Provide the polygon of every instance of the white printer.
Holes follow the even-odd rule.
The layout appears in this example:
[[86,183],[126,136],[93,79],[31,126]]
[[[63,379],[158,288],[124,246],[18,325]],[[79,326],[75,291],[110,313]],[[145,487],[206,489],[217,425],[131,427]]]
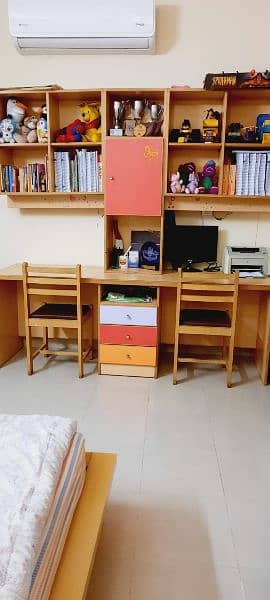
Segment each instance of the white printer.
[[250,271],[255,277],[257,272],[259,276],[267,276],[268,272],[268,253],[266,247],[245,247],[227,246],[224,248],[223,259],[223,272],[228,274],[233,272],[238,269],[241,277],[241,272],[247,275]]

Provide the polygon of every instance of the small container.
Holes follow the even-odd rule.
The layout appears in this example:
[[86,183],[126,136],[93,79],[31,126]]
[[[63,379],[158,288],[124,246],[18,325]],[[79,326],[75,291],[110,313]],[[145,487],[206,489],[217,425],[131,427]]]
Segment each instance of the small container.
[[124,254],[119,256],[119,265],[120,269],[125,270],[128,268],[128,257]]
[[129,250],[128,257],[128,268],[139,268],[139,251],[137,250]]

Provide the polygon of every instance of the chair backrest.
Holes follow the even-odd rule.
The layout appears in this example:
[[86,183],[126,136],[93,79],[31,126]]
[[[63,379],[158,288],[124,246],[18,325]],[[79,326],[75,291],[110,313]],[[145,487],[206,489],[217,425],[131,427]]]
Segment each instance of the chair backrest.
[[218,305],[226,305],[230,313],[232,326],[234,326],[236,318],[239,278],[239,272],[237,271],[232,274],[225,274],[221,272],[210,273],[190,272],[184,272],[179,268],[178,273],[177,298],[177,308],[176,306],[177,316],[180,312],[182,303],[185,303],[185,306],[197,308],[198,305],[206,309],[207,304],[209,309],[216,309]]
[[77,319],[81,321],[81,265],[71,266],[28,265],[25,261],[22,265],[25,318],[28,319],[31,311],[31,305],[30,307],[31,298],[40,296],[40,299],[47,301],[55,297],[74,298],[73,303],[77,305]]

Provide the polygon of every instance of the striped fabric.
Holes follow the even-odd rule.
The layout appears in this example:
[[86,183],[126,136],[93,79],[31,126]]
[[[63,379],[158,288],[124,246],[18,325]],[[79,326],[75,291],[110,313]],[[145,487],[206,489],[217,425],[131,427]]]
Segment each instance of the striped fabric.
[[75,434],[68,455],[65,460],[51,511],[43,534],[38,557],[32,573],[32,579],[29,600],[48,600],[53,582],[62,553],[64,545],[71,521],[84,484],[86,467],[84,441],[82,434]]

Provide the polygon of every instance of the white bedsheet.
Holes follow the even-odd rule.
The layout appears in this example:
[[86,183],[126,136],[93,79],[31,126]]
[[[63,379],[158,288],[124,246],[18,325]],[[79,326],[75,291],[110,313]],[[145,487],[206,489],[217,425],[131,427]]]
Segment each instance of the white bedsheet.
[[27,600],[29,593],[33,566],[38,551],[42,533],[47,520],[64,459],[77,428],[75,422],[65,418],[36,415],[0,415],[0,600]]

